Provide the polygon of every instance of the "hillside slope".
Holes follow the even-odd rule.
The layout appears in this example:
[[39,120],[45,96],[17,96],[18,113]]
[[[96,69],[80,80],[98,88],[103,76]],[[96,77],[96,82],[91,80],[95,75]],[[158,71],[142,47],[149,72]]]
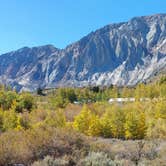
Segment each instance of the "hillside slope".
[[77,42],[70,45],[63,49],[58,49],[51,45],[31,48],[26,47],[0,56],[0,82],[4,84],[9,84],[19,90],[33,90],[40,86],[43,87],[68,86],[104,85],[116,84],[120,86],[125,85],[134,85],[140,82],[144,82],[156,73],[166,68],[166,14],[158,14],[153,16],[137,17],[132,19],[128,22],[108,25],[96,31],[91,33]]

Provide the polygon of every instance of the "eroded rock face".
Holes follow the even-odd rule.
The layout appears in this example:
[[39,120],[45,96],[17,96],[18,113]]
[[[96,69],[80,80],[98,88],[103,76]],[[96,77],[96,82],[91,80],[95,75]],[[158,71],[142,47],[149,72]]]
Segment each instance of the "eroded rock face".
[[0,56],[0,81],[5,84],[9,84],[13,87],[24,90],[33,90],[40,86],[41,87],[70,86],[102,85],[116,84],[120,86],[125,85],[134,85],[139,82],[143,82],[164,68],[166,68],[166,14],[159,14],[151,16],[134,18],[128,22],[108,25],[96,31],[91,33],[77,42],[68,46],[63,50],[55,48],[54,46],[50,45],[39,47],[30,48],[26,47]]

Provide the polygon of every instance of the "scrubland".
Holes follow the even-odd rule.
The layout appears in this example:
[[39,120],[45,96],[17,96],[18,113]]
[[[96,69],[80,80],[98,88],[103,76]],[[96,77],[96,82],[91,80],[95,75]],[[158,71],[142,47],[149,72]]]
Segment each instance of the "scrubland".
[[[114,86],[106,87],[66,88],[55,89],[49,91],[38,90],[37,94],[24,92],[18,93],[11,89],[3,86],[0,87],[0,166],[22,164],[22,165],[43,166],[115,166],[133,166],[137,165],[144,166],[164,166],[166,162],[166,77],[162,77],[158,82],[146,85],[141,83],[135,87],[123,87],[119,88]],[[115,103],[108,103],[109,98],[133,97],[137,100],[133,102]],[[139,98],[148,98],[148,100],[140,101]]]

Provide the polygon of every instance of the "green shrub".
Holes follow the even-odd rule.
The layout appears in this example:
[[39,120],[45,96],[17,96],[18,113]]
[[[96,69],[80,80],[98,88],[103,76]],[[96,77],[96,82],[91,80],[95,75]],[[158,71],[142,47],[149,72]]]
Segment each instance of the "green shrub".
[[27,93],[23,93],[20,97],[20,105],[24,107],[21,109],[25,109],[30,112],[35,106],[35,102],[33,96],[31,94]]

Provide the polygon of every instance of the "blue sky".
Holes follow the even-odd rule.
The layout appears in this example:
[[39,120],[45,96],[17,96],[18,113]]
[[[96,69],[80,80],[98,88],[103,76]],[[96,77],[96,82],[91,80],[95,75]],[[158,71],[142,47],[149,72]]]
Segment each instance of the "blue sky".
[[166,13],[166,0],[0,0],[0,54],[26,46],[30,46],[29,47],[42,45],[51,44],[59,48],[63,48],[69,44],[73,42],[78,40],[89,33],[108,24],[117,22],[126,21],[135,16],[149,15],[157,13]]

